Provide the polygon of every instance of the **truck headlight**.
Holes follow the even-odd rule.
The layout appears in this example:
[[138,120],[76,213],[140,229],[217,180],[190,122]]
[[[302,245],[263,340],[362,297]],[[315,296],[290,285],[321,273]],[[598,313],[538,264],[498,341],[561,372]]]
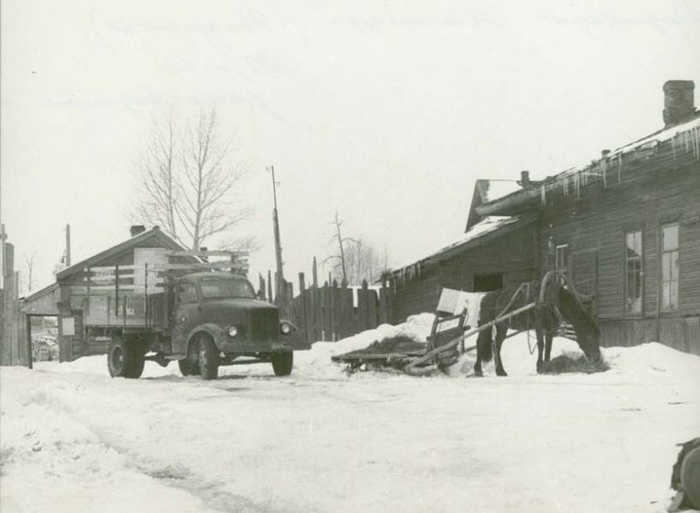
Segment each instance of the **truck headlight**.
[[228,330],[228,334],[230,337],[234,337],[237,335],[238,331],[236,327],[235,326],[231,326]]
[[290,333],[291,333],[292,329],[291,325],[289,323],[283,322],[280,327],[282,333],[286,335]]

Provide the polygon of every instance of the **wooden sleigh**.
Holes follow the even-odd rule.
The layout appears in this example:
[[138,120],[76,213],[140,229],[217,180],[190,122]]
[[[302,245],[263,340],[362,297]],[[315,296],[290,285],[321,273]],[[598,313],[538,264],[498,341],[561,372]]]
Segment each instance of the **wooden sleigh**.
[[[443,367],[455,362],[461,354],[477,349],[477,344],[466,346],[465,341],[483,332],[548,302],[546,295],[547,285],[552,280],[559,280],[578,296],[570,280],[562,272],[550,271],[542,279],[538,296],[523,306],[513,309],[513,305],[520,296],[530,299],[530,283],[524,283],[517,289],[506,306],[494,320],[476,327],[465,325],[469,314],[466,309],[459,312],[447,311],[443,305],[448,302],[445,296],[456,292],[449,289],[443,289],[430,334],[421,352],[417,347],[407,351],[398,350],[385,353],[373,352],[371,347],[331,357],[333,362],[347,364],[350,372],[358,370],[364,366],[373,367],[391,367],[403,370],[407,374],[417,375],[425,372],[425,368],[432,366]],[[508,336],[516,335],[518,330]]]

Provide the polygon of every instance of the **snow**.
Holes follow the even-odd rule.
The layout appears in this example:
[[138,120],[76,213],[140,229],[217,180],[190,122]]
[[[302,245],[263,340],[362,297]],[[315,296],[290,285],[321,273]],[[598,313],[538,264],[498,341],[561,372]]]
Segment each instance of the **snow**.
[[[224,368],[217,382],[180,376],[175,365],[164,369],[149,361],[141,380],[110,379],[104,356],[88,357],[69,363],[39,362],[34,370],[4,367],[0,370],[1,442],[0,509],[3,513],[25,512],[158,511],[473,511],[662,512],[671,499],[670,470],[679,449],[674,445],[698,435],[700,358],[654,343],[602,350],[611,371],[594,374],[536,375],[534,355],[529,354],[527,333],[505,340],[502,355],[508,377],[498,379],[488,367],[484,379],[470,378],[469,357],[449,377],[439,373],[418,379],[395,372],[362,372],[350,375],[329,360],[331,355],[362,348],[383,337],[405,334],[424,338],[430,331],[433,315],[421,314],[398,326],[384,325],[336,343],[316,343],[311,351],[295,353],[295,371],[289,378],[275,378],[269,365]],[[575,342],[556,338],[552,355],[578,351]]]
[[616,155],[630,152],[636,149],[649,144],[665,142],[675,137],[680,134],[700,130],[700,117],[697,117],[690,121],[673,126],[650,135],[637,141],[613,150],[612,155]]
[[407,262],[394,267],[395,272],[417,264],[431,257],[438,255],[456,247],[466,244],[475,240],[504,226],[517,222],[520,218],[519,217],[499,216],[488,216],[478,223],[474,225],[467,231],[438,250],[425,255],[418,259],[414,258]]
[[483,203],[484,202],[490,202],[510,194],[522,188],[517,181],[511,180],[478,180],[478,187],[479,185]]

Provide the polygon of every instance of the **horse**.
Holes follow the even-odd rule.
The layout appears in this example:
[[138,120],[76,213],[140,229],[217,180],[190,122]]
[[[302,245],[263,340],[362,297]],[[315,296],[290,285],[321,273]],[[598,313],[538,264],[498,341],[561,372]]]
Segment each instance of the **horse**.
[[479,333],[477,341],[477,357],[474,370],[476,376],[483,376],[482,363],[493,359],[497,376],[507,376],[500,354],[501,347],[509,328],[524,331],[534,328],[536,332],[538,353],[536,370],[540,372],[544,363],[549,361],[551,356],[552,341],[562,319],[572,325],[576,333],[577,342],[589,361],[598,361],[601,356],[599,343],[600,329],[587,312],[573,286],[564,274],[550,271],[541,282],[530,282],[519,287],[508,287],[487,293],[481,300],[479,325],[483,325],[508,312],[536,301],[535,307],[498,324],[491,329],[487,329]]

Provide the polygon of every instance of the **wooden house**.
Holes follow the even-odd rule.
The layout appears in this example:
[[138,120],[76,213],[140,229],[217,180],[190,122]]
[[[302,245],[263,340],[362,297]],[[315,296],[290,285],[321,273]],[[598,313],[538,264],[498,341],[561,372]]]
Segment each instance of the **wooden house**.
[[[700,354],[700,114],[694,106],[694,83],[689,81],[670,81],[665,84],[664,128],[641,139],[611,151],[604,151],[593,161],[535,182],[523,177],[517,191],[473,205],[470,214],[477,219],[495,216],[531,220],[527,225],[507,232],[507,223],[491,234],[492,239],[478,247],[466,247],[450,266],[477,269],[481,266],[492,266],[500,244],[509,255],[520,250],[523,268],[530,266],[533,276],[542,276],[547,270],[559,268],[571,275],[579,290],[593,297],[592,307],[602,330],[605,345],[630,345],[651,341],[659,341],[677,349]],[[410,286],[397,284],[397,310],[401,316],[431,309],[432,300],[419,305],[408,292],[428,285],[416,282]],[[440,270],[438,280],[428,274],[422,279],[448,285],[450,273]],[[506,277],[512,272],[508,260],[501,269]],[[466,290],[470,290],[468,276],[460,282]],[[393,274],[395,279],[407,271],[402,269]],[[526,246],[522,241],[531,239],[536,242]],[[478,251],[485,254],[477,259]]]
[[471,292],[485,292],[531,280],[535,277],[538,245],[535,226],[537,216],[532,214],[509,216],[483,216],[476,212],[477,207],[521,188],[517,181],[477,180],[475,186],[465,232],[450,244],[426,256],[394,270],[389,276],[394,293],[392,318],[394,322],[402,322],[408,316],[416,313],[434,310],[443,287]]
[[[125,326],[141,324],[145,318],[147,306],[143,294],[162,290],[162,280],[156,273],[168,263],[168,252],[184,251],[182,247],[157,227],[147,231],[140,226],[132,227],[132,237],[125,241],[60,271],[56,276],[57,282],[25,298],[23,310],[27,316],[56,316],[58,320],[59,357],[61,361],[70,361],[84,355],[106,353],[110,336],[87,336],[83,327],[87,319],[94,325],[112,326],[116,323]],[[189,262],[193,258],[179,257]]]

